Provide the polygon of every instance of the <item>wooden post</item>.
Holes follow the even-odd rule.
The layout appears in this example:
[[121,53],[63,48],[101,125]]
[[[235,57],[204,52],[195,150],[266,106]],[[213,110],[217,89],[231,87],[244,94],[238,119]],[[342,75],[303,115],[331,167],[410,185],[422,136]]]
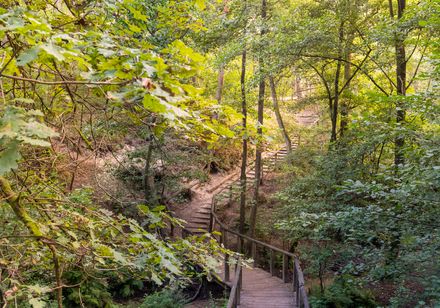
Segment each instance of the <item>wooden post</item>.
[[274,276],[274,272],[275,258],[274,250],[272,248],[270,251],[270,273],[273,277]]
[[251,248],[252,250],[252,257],[254,261],[253,264],[254,267],[256,267],[257,263],[257,247],[255,242],[252,242]]
[[236,291],[237,289],[236,297],[237,301],[237,305],[240,305],[240,297],[241,291],[242,275],[242,269],[241,265],[237,265],[240,267],[239,273],[239,277],[238,284]]
[[223,230],[222,235],[222,242],[225,248],[227,248],[228,244],[227,246],[227,231],[222,229]]
[[227,204],[231,205],[232,203],[232,198],[233,194],[232,192],[233,188],[231,187],[233,186],[232,183],[229,187],[229,203]]
[[229,281],[230,279],[230,271],[229,262],[228,264],[229,260],[229,255],[227,254],[225,254],[224,263],[224,271],[225,281]]
[[[243,266],[242,268],[241,264],[238,264],[239,267],[240,265],[240,273],[238,285],[240,287],[238,288],[241,292],[242,286],[242,280],[243,274],[242,276]],[[240,259],[236,262],[240,262],[242,260]]]
[[298,277],[297,266],[296,261],[297,263],[296,257],[293,262],[293,281],[294,291],[297,292],[299,288]]
[[[227,254],[225,254],[224,266],[225,280],[228,281],[229,281],[230,277],[230,270],[228,260],[229,262],[229,255]],[[222,241],[225,248],[227,247],[227,231],[225,230],[223,230],[222,237]]]
[[209,230],[208,228],[209,233],[212,233],[213,229],[213,214],[214,213],[210,212],[210,217],[209,226]]
[[283,260],[282,275],[282,279],[285,284],[288,280],[288,255],[284,254],[283,255]]

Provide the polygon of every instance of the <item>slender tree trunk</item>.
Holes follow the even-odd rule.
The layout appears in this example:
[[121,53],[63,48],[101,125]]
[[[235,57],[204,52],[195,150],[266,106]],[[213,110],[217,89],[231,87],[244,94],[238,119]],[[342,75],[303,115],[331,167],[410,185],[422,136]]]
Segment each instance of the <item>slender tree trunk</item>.
[[224,75],[225,73],[224,64],[221,64],[221,65],[218,76],[217,86],[216,99],[219,105],[221,104],[223,91],[224,83]]
[[153,142],[154,141],[150,140],[148,146],[145,161],[143,176],[143,181],[144,199],[147,201],[155,202],[157,201],[157,197],[155,191],[154,182],[154,178],[153,180],[149,179],[151,178],[151,162],[153,151]]
[[[13,191],[9,182],[6,178],[0,176],[0,198],[7,202],[10,206],[18,219],[25,225],[31,235],[35,237],[36,240],[42,240],[45,234],[41,230],[39,225],[29,214],[26,209],[22,204],[20,199],[18,195]],[[57,301],[58,308],[63,308],[62,296],[63,282],[62,283],[61,268],[59,263],[59,259],[55,245],[47,241],[42,242],[51,250],[52,254],[52,258],[54,265],[54,273],[57,286],[55,290]]]
[[[331,111],[331,122],[332,126],[331,131],[331,137],[330,141],[334,143],[337,139],[337,122],[338,118],[339,100],[340,95],[339,94],[339,82],[342,63],[339,59],[337,62],[336,73],[334,83],[334,90],[333,105]],[[342,45],[344,33],[344,22],[341,22],[339,30],[339,43],[338,52],[340,58],[342,55]]]
[[[402,96],[406,96],[406,73],[407,67],[405,45],[404,40],[406,39],[402,33],[396,33],[396,41],[395,45],[396,55],[396,79],[397,95]],[[404,165],[404,157],[403,148],[405,144],[405,140],[403,136],[397,136],[395,140],[395,166]],[[402,100],[398,100],[396,104],[396,122],[398,127],[404,125],[406,113],[404,108],[403,97]],[[398,4],[397,9],[398,19],[402,19],[406,4],[406,0],[398,0]]]
[[286,147],[289,152],[291,151],[291,141],[289,136],[286,130],[279,108],[277,96],[275,83],[273,78],[271,75],[269,78],[271,93],[272,98],[273,102],[273,106],[277,121],[282,134],[285,141]]
[[345,92],[345,96],[341,102],[341,107],[340,114],[341,112],[340,132],[340,136],[343,137],[347,129],[348,121],[348,102],[350,95],[350,86],[349,82],[351,75],[351,63],[350,65],[351,57],[351,45],[353,38],[352,34],[349,34],[348,37],[345,50],[345,56],[344,54],[345,59],[344,68],[344,82],[348,82],[344,91]]
[[[397,95],[401,97],[396,101],[396,121],[397,127],[403,126],[405,121],[404,96],[406,96],[406,67],[405,36],[399,27],[395,34],[395,44],[396,76],[396,89]],[[389,247],[386,253],[386,264],[393,264],[399,255],[402,234],[397,224],[390,227],[389,234],[390,234],[388,243]],[[404,136],[397,136],[395,139],[395,154],[394,161],[397,172],[399,166],[404,164],[404,157],[403,148],[405,144]],[[403,16],[406,5],[406,0],[397,0],[397,18],[400,20]],[[390,17],[394,19],[393,1],[389,0],[390,13]],[[396,206],[395,214],[397,215],[401,214],[401,210]]]
[[301,77],[296,76],[295,79],[295,90],[297,98],[297,99],[301,99],[303,98],[301,82]]
[[[257,145],[256,151],[255,170],[255,186],[254,193],[253,202],[250,215],[250,225],[249,236],[254,237],[255,233],[257,210],[258,206],[259,192],[259,187],[261,183],[262,155],[263,148],[262,147],[262,134],[263,116],[264,108],[265,86],[265,82],[263,72],[264,63],[262,55],[260,55],[259,60],[259,68],[260,80],[259,84],[258,107],[258,121],[257,134],[259,139]],[[267,4],[266,0],[262,0],[261,15],[263,22],[265,21],[267,12]],[[265,31],[264,26],[261,32],[261,37],[263,37]]]
[[[247,140],[247,114],[246,91],[245,83],[246,81],[246,62],[247,54],[245,49],[242,54],[242,58],[241,77],[240,81],[241,85],[242,105],[242,117],[243,115],[242,124],[243,133],[242,146],[242,154],[241,171],[240,180],[241,184],[240,205],[240,211],[239,232],[244,235],[245,229],[246,200],[247,180],[246,172],[247,162],[248,149]],[[243,253],[243,242],[240,243],[239,251]]]

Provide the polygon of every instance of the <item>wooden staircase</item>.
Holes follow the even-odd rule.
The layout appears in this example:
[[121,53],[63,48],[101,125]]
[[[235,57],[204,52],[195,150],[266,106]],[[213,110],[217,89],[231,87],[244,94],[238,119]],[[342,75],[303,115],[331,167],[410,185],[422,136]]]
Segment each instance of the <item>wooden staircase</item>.
[[[210,223],[212,202],[214,198],[219,202],[226,200],[232,201],[232,196],[239,194],[241,188],[239,171],[228,176],[219,184],[213,187],[208,187],[203,192],[206,197],[202,200],[201,204],[188,221],[185,227],[185,232],[193,234],[202,234],[208,232]],[[262,177],[273,170],[279,162],[283,161],[287,157],[288,153],[287,149],[284,148],[279,150],[268,152],[263,158],[262,173]],[[255,179],[255,168],[254,164],[250,164],[246,173],[248,183],[247,188],[250,189],[253,187]],[[197,185],[192,188],[195,192],[201,187]],[[297,148],[297,143],[293,143],[292,148],[293,149]]]
[[[284,283],[280,278],[273,276],[269,273],[259,268],[243,268],[241,273],[242,277],[242,286],[239,297],[240,299],[236,306],[242,308],[265,308],[269,307],[284,308],[288,308],[297,307],[296,303],[295,294],[290,284]],[[233,283],[235,279],[236,270],[230,279],[231,280],[225,281],[224,273],[223,270],[220,274],[221,278],[232,288],[234,287]]]
[[[228,245],[227,235],[233,235],[237,239],[237,248],[246,243],[252,247],[251,254],[254,261],[254,266],[250,268],[235,265],[235,270],[231,272],[228,256],[226,256],[222,268],[218,273],[224,283],[232,287],[227,308],[239,307],[244,308],[263,308],[272,307],[276,308],[299,307],[309,308],[308,300],[301,268],[297,257],[293,254],[247,236],[230,229],[222,223],[216,214],[216,207],[219,203],[230,202],[238,197],[241,189],[240,178],[240,173],[236,172],[226,177],[223,181],[212,187],[207,188],[204,192],[204,198],[200,202],[200,206],[192,215],[184,229],[185,234],[201,234],[218,230],[222,235],[218,240],[226,246]],[[266,153],[263,157],[262,177],[273,170],[277,164],[286,158],[288,154],[287,148]],[[257,267],[255,262],[257,255],[257,246],[268,251],[270,256],[269,265],[269,272]],[[253,188],[255,179],[255,171],[254,164],[250,164],[246,173],[248,182],[247,189]],[[275,254],[282,254],[282,277],[278,278],[275,274]],[[296,148],[298,143],[293,141],[292,149]],[[290,280],[289,272],[293,273]]]

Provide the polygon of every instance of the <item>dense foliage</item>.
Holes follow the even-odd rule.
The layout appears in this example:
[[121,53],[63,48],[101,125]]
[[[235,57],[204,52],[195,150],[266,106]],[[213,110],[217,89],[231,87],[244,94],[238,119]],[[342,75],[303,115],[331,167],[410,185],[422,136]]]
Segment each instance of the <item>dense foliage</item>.
[[[277,231],[304,260],[307,278],[318,278],[320,285],[311,287],[314,307],[353,307],[382,305],[420,307],[437,305],[440,301],[440,223],[440,122],[439,88],[440,80],[440,2],[436,0],[355,0],[211,0],[31,0],[5,0],[0,5],[0,304],[5,306],[112,307],[118,301],[142,297],[141,307],[172,307],[184,304],[180,289],[201,277],[210,278],[225,250],[212,236],[181,238],[172,233],[184,223],[172,212],[192,197],[185,187],[189,182],[209,180],[210,173],[236,168],[242,150],[242,185],[255,188],[251,201],[242,193],[239,231],[249,230],[253,237],[257,210],[264,201],[259,190],[260,180],[246,184],[246,158],[256,153],[256,175],[265,145],[285,143],[289,148],[295,136],[301,135],[301,146],[290,154],[286,168],[288,188],[276,195],[282,206],[274,210]],[[305,108],[320,118],[307,129],[301,129],[293,116]],[[381,289],[389,290],[385,297]]]

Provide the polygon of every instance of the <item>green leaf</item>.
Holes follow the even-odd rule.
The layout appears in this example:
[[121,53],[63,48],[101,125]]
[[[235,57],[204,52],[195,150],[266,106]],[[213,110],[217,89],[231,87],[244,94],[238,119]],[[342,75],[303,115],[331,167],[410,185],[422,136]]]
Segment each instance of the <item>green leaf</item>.
[[148,21],[147,16],[143,14],[139,11],[134,8],[133,6],[129,6],[128,8],[131,13],[132,13],[134,18],[138,20],[140,20],[146,22]]
[[29,304],[34,308],[44,308],[46,305],[47,304],[43,301],[37,298],[33,298],[29,300]]
[[130,23],[129,28],[130,30],[135,33],[139,33],[142,32],[142,29],[135,25],[131,24]]
[[37,58],[40,51],[40,49],[38,46],[34,46],[36,47],[33,47],[20,54],[21,55],[17,58],[17,62],[16,62],[18,66],[23,66],[31,62]]
[[65,59],[65,58],[61,51],[61,48],[52,43],[47,44],[43,45],[40,47],[48,54],[54,57],[59,61],[64,61]]
[[162,104],[158,98],[149,94],[147,94],[144,96],[143,103],[144,108],[152,112],[159,113],[163,113],[167,111],[166,106]]
[[1,152],[0,153],[0,175],[2,175],[9,171],[18,167],[17,162],[21,157],[21,156],[18,149],[19,149],[19,142],[17,141],[12,141],[7,144],[6,149]]

